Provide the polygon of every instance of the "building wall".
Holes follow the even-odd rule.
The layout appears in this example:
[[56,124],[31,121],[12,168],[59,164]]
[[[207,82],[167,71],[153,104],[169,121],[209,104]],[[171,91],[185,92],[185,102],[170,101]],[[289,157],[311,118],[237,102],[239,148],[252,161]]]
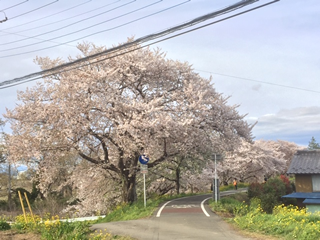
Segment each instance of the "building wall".
[[313,192],[312,187],[312,177],[311,175],[303,174],[296,174],[295,177],[296,192]]
[[306,208],[308,213],[315,213],[320,211],[320,205],[307,205]]

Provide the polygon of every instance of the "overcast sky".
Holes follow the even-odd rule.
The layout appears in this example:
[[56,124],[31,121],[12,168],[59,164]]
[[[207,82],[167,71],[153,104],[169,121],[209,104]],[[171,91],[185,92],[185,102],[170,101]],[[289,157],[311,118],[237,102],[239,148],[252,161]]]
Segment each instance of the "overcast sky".
[[[289,0],[281,0],[273,4],[192,32],[155,44],[152,48],[159,47],[167,53],[167,57],[175,60],[186,61],[193,65],[195,71],[205,78],[212,76],[216,90],[230,97],[229,104],[240,104],[238,111],[242,114],[247,114],[246,119],[249,123],[258,122],[252,131],[256,139],[293,141],[300,145],[307,145],[313,135],[320,143],[320,107],[319,103],[320,93],[320,0],[293,1]],[[23,76],[40,70],[33,60],[36,56],[48,56],[52,58],[74,56],[78,53],[76,46],[78,42],[87,41],[110,47],[115,44],[126,41],[127,37],[142,37],[180,24],[238,2],[234,0],[116,0],[70,0],[66,1],[44,0],[14,0],[8,1],[0,0],[0,20],[9,19],[0,23],[0,82]],[[16,103],[17,91],[23,91],[35,83],[31,82],[0,90],[0,114],[5,113],[5,108],[13,109]],[[234,13],[252,8],[271,1],[262,0]],[[196,26],[200,26],[231,15],[230,13]],[[10,133],[9,125],[4,129]]]

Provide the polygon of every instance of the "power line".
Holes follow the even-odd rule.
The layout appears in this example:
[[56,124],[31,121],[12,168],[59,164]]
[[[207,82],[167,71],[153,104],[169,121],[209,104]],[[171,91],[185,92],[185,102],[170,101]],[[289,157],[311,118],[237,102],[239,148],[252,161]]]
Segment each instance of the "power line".
[[[48,40],[42,38],[38,38],[35,37],[31,39],[35,39],[45,42],[51,42],[56,44],[63,45],[74,47],[76,47],[76,45],[72,45],[67,43],[61,43],[56,41]],[[25,35],[19,34],[14,33],[14,34],[11,35],[26,37]],[[0,22],[1,24],[1,20]]]
[[217,75],[227,77],[239,79],[247,81],[255,82],[260,83],[271,85],[279,87],[288,88],[298,90],[311,92],[316,93],[320,93],[320,91],[318,91],[307,89],[297,87],[286,85],[279,84],[275,83],[258,80],[254,79],[241,77],[232,75],[225,74],[213,72],[201,70],[195,69],[196,71],[209,73],[213,75]]
[[[76,66],[70,69],[65,69],[68,67],[72,67],[73,65],[80,64],[86,61],[94,60],[98,57],[113,53],[116,53],[120,51],[128,48],[135,45],[140,44],[158,38],[162,37],[176,31],[189,27],[189,24],[194,25],[198,22],[202,22],[209,19],[222,14],[227,11],[228,12],[249,5],[257,0],[246,0],[234,4],[221,10],[213,12],[203,16],[199,17],[188,22],[166,30],[140,38],[134,41],[109,49],[103,51],[71,62],[62,64],[53,68],[34,73],[21,77],[6,81],[0,83],[0,86],[11,85],[6,87],[0,87],[2,89],[17,85],[23,81],[23,83],[32,81],[59,73],[58,71],[62,72],[67,71],[81,67],[82,66]],[[169,37],[165,38],[129,51],[113,56],[109,56],[91,63],[83,64],[83,66],[100,62],[117,56],[122,55],[135,50],[150,46],[157,43],[191,32],[208,26],[240,15],[257,9],[274,3],[280,0],[274,0],[274,1],[261,5],[239,13],[230,16],[210,23]]]
[[26,0],[26,1],[16,4],[12,6],[8,7],[4,9],[1,9],[0,11],[2,11],[10,9],[20,5],[29,1],[30,0]]
[[[5,45],[11,44],[22,41],[48,34],[54,32],[58,31],[63,29],[74,25],[79,23],[90,19],[104,14],[115,10],[127,5],[128,5],[136,1],[137,0],[134,0],[132,1],[116,7],[114,8],[103,12],[90,17],[85,18],[75,22],[56,29],[36,35],[22,39],[16,40],[17,41],[12,41],[5,43],[0,44],[0,46]],[[0,52],[6,51],[13,50],[39,44],[47,41],[56,39],[73,34],[78,32],[83,31],[82,29],[80,30],[63,35],[47,40],[42,41],[31,44],[13,48],[6,49],[4,50],[0,50]],[[99,23],[86,28],[84,28],[84,30],[100,24],[101,23]],[[162,1],[162,0],[159,1],[155,3],[158,3]]]
[[[136,19],[114,27],[104,30],[97,32],[75,39],[56,45],[51,46],[26,52],[1,56],[0,57],[0,58],[4,58],[21,55],[29,53],[35,52],[52,48],[66,44],[76,41],[81,40],[90,36],[92,36],[98,34],[116,29],[132,23],[149,17],[174,8],[191,1],[192,0],[188,0],[181,3],[162,10],[156,12]],[[107,20],[103,22],[102,23],[113,20],[120,17],[133,13],[150,6],[159,3],[157,2],[154,3],[143,7],[121,15]],[[53,40],[59,38],[78,32],[85,30],[91,27],[96,26],[101,24],[101,21],[100,23],[94,25],[77,31],[72,33],[66,34],[62,36],[56,37],[45,41],[48,41]],[[38,42],[38,43],[22,46],[24,47],[33,45],[41,43],[42,42]],[[8,49],[6,50],[1,50],[0,52],[5,51],[9,50]],[[13,50],[17,49],[18,48],[14,48]]]
[[[41,27],[45,27],[54,24],[71,19],[82,15],[87,14],[94,11],[101,9],[105,7],[113,4],[122,0],[117,0],[117,1],[103,5],[99,7],[89,11],[87,11],[83,13],[75,15],[74,16],[62,19],[61,20],[46,24],[36,27],[16,32],[14,33],[17,33],[27,31],[33,30]],[[1,30],[7,30],[15,28],[31,23],[43,19],[41,18],[39,19],[38,19],[22,24],[7,28]],[[6,34],[5,35],[9,35],[10,33]],[[4,35],[0,35],[0,36],[4,36]],[[61,12],[56,13],[57,14]],[[51,16],[50,14],[49,16]]]
[[[132,46],[157,38],[159,38],[165,35],[172,33],[173,29],[175,29],[174,31],[180,30],[187,27],[189,23],[194,24],[196,19],[200,22],[204,21],[204,18],[208,19],[222,14],[226,11],[231,11],[231,9],[237,9],[249,5],[257,0],[248,0],[246,1],[242,1],[234,4],[221,10],[213,12],[203,16],[199,17],[188,22],[180,25],[160,32],[155,34],[145,36],[134,41],[109,49],[103,51],[80,59],[78,59],[72,62],[62,64],[53,68],[34,73],[21,77],[6,81],[0,83],[0,86],[7,85],[26,80],[27,79],[34,78],[41,75],[46,74],[52,74],[52,72],[80,63],[91,60],[93,60],[98,57],[117,51],[119,51]],[[231,16],[208,24],[176,35],[171,37],[169,37],[163,40],[162,41],[199,29],[210,25],[239,15],[267,5],[276,2],[280,0],[274,0],[274,1],[240,13]],[[35,80],[39,78],[33,79]]]
[[[1,30],[5,30],[6,30],[22,26],[38,21],[42,20],[46,18],[51,17],[56,15],[70,10],[76,8],[80,6],[88,3],[92,1],[93,0],[89,0],[83,3],[78,4],[74,6],[58,12],[54,13],[50,15],[45,16],[31,21],[21,24],[11,27],[4,29]],[[6,33],[8,34],[0,35],[1,36],[3,36],[12,34],[14,33]],[[26,29],[28,30],[23,30],[26,31],[32,30],[30,29]],[[19,32],[23,32],[24,31],[19,31]],[[119,0],[117,1],[122,1],[120,0]],[[2,32],[4,31],[0,31]],[[18,33],[17,31],[16,33]]]
[[30,11],[25,12],[21,14],[17,15],[13,17],[8,18],[11,20],[18,17],[25,15],[38,10],[42,8],[46,7],[59,1],[60,0],[56,0],[56,1],[51,2],[40,7],[34,9]]

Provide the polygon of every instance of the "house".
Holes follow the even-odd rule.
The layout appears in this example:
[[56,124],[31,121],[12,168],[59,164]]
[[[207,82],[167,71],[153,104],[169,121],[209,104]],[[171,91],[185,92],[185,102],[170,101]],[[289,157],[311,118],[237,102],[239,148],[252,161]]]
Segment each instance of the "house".
[[283,198],[296,198],[299,206],[305,206],[308,212],[320,211],[320,150],[298,150],[296,154],[294,155],[290,165],[287,172],[289,174],[295,174],[295,180],[296,192],[283,196]]

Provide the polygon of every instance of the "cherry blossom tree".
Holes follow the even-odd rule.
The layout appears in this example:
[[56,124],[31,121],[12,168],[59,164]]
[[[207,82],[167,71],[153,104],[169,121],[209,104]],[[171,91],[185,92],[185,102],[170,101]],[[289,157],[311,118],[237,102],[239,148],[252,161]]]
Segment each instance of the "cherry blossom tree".
[[237,150],[227,153],[224,160],[218,163],[218,171],[221,182],[226,183],[230,182],[234,177],[242,181],[247,181],[251,182],[256,181],[263,181],[264,176],[268,176],[285,173],[292,157],[294,154],[300,147],[294,143],[279,140],[277,141],[272,141],[258,140],[253,143],[250,143],[243,141],[241,146]]
[[[126,49],[107,59],[98,58],[96,63],[88,63],[68,71],[63,71],[46,77],[34,87],[18,94],[19,105],[12,110],[7,110],[5,116],[11,124],[13,134],[10,138],[10,157],[17,161],[42,161],[54,151],[54,155],[73,150],[83,159],[91,163],[90,172],[103,170],[112,172],[118,176],[122,185],[122,201],[133,202],[136,198],[136,174],[139,169],[138,158],[143,152],[150,157],[149,168],[154,167],[177,156],[191,155],[196,156],[220,149],[233,149],[242,139],[251,140],[252,125],[243,120],[244,116],[237,113],[237,106],[227,106],[227,98],[216,92],[210,79],[204,79],[194,72],[189,64],[167,59],[164,53],[157,49],[141,48],[137,45]],[[102,51],[106,47],[99,47],[91,43],[83,43],[78,46],[81,53],[75,58],[69,57],[68,62]],[[63,64],[63,59],[51,59],[47,57],[37,57],[36,61],[44,70]],[[48,161],[56,161],[54,157],[50,157]]]

